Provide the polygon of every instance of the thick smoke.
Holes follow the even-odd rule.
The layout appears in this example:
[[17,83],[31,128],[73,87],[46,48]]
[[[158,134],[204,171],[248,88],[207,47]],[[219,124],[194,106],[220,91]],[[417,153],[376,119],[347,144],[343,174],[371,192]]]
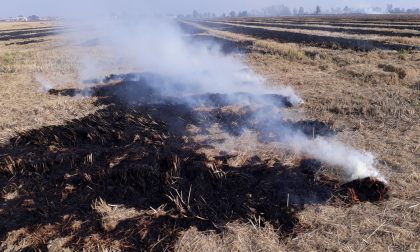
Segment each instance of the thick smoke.
[[343,144],[334,139],[330,140],[318,137],[315,139],[310,139],[306,136],[300,133],[296,133],[288,136],[286,142],[291,146],[293,146],[300,152],[332,165],[340,167],[344,170],[348,180],[353,180],[368,177],[375,177],[385,182],[385,179],[375,167],[376,163],[375,157],[370,153],[357,150],[349,146]]
[[[288,98],[286,104],[296,106],[304,101],[289,87],[272,89],[266,86],[264,79],[250,69],[236,56],[223,54],[218,45],[214,43],[193,40],[182,31],[175,20],[164,18],[120,18],[113,20],[105,20],[101,23],[93,22],[95,27],[92,31],[97,38],[102,38],[99,43],[107,47],[127,64],[140,71],[156,74],[163,77],[158,81],[154,80],[149,84],[163,96],[172,96],[193,107],[197,107],[198,100],[193,98],[198,94],[224,94],[224,98],[229,104],[252,105],[261,108],[256,110],[253,118],[262,121],[270,121],[273,117],[273,108],[278,108],[279,104],[276,99],[268,99],[267,94],[276,95]],[[341,143],[334,139],[320,137],[312,138],[295,129],[287,127],[283,124],[269,123],[264,126],[251,129],[264,133],[264,131],[275,132],[279,136],[276,140],[279,144],[299,153],[317,159],[330,165],[339,167],[343,169],[349,180],[367,177],[375,177],[384,180],[375,167],[375,157],[370,153],[357,150]],[[154,100],[152,95],[148,103],[159,103],[163,100]],[[202,104],[212,104],[207,101]],[[243,125],[244,130],[249,126]],[[250,146],[257,146],[250,142]]]
[[[264,93],[268,90],[264,85],[264,79],[254,73],[244,64],[235,57],[223,54],[219,46],[215,43],[192,40],[184,35],[182,30],[177,25],[175,20],[159,18],[144,19],[116,24],[107,27],[107,42],[120,57],[134,65],[143,72],[150,72],[168,77],[172,83],[183,83],[182,94],[191,93],[232,93],[237,92]],[[283,89],[276,92],[283,92],[299,102],[298,96],[294,94],[293,89]],[[179,86],[174,86],[172,90],[170,86],[164,86],[169,89],[165,91],[172,95],[180,92]]]

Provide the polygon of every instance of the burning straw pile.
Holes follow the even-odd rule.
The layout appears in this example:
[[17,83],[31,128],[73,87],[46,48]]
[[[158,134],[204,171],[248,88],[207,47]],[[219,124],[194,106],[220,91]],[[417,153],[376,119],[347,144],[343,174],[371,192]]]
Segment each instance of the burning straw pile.
[[374,178],[368,178],[360,179],[349,182],[342,185],[340,187],[335,193],[343,200],[348,203],[357,203],[367,201],[374,202],[378,201],[382,201],[388,198],[388,191],[389,189],[387,185],[383,182]]

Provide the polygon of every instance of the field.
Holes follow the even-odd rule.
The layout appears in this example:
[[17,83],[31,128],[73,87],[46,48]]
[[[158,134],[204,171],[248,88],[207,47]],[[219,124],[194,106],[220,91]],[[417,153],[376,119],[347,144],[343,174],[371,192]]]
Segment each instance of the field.
[[[284,85],[292,86],[304,100],[304,104],[293,108],[284,97],[243,95],[248,99],[273,99],[284,105],[282,125],[291,125],[312,137],[333,135],[346,144],[375,153],[380,171],[388,180],[387,186],[370,179],[345,183],[339,171],[319,161],[283,149],[264,136],[242,131],[240,126],[250,122],[251,109],[224,102],[225,94],[201,94],[192,98],[203,103],[194,107],[166,102],[155,104],[141,103],[153,96],[163,100],[147,83],[161,80],[152,73],[142,73],[140,78],[133,79],[132,73],[141,71],[107,53],[86,30],[78,31],[87,43],[75,43],[67,35],[70,31],[53,22],[0,23],[0,251],[42,250],[61,251],[166,251],[419,251],[419,169],[420,109],[420,17],[415,15],[395,16],[373,16],[223,19],[217,20],[177,20],[192,41],[217,41],[225,53],[233,54],[267,79],[267,84],[274,88]],[[86,54],[96,58],[103,66],[99,79],[86,81],[81,70]]]

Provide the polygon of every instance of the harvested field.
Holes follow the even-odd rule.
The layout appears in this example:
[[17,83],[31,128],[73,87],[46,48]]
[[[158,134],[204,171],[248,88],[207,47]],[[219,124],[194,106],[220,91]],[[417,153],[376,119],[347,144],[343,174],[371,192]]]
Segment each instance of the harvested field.
[[356,28],[351,28],[343,26],[336,25],[336,27],[332,26],[328,24],[315,24],[311,23],[299,24],[294,24],[292,23],[288,24],[273,22],[248,22],[248,21],[237,22],[228,22],[231,23],[236,23],[246,25],[253,25],[267,27],[277,27],[289,29],[315,30],[321,31],[336,32],[340,32],[352,34],[374,34],[388,36],[394,36],[411,37],[420,36],[420,32],[412,31],[409,29],[395,29],[393,30],[388,27],[387,28],[375,27],[371,27],[367,28],[365,27],[354,29]]
[[397,22],[392,19],[403,19],[402,17],[394,16],[386,17],[382,16],[383,20],[379,17],[372,16],[371,19],[364,19],[360,17],[354,17],[354,19],[343,17],[342,19],[331,17],[273,18],[251,18],[210,21],[199,23],[205,26],[228,31],[235,33],[247,34],[262,39],[270,39],[282,42],[304,43],[309,45],[333,48],[348,48],[358,50],[372,50],[376,49],[395,50],[419,50],[419,36],[420,24],[415,16],[406,16],[406,22]]
[[[420,30],[419,25],[420,24],[410,23],[401,24],[395,23],[373,23],[369,22],[363,23],[336,22],[307,22],[279,21],[271,21],[267,20],[266,22],[271,22],[275,24],[289,24],[312,25],[326,25],[334,27],[345,27],[350,28],[354,27],[359,28],[370,29],[368,28],[375,29],[392,29],[399,30],[418,31]],[[260,21],[258,20],[252,22],[264,22],[263,20]]]
[[[294,28],[289,25],[287,29],[276,28],[276,25],[266,24],[257,24],[241,23],[211,22],[205,21],[199,23],[205,26],[235,33],[251,35],[260,39],[270,39],[282,42],[304,43],[304,44],[330,48],[348,48],[357,50],[370,51],[375,49],[394,50],[419,50],[418,45],[420,41],[417,37],[413,38],[409,37],[408,39],[399,37],[396,33],[396,39],[388,37],[384,37],[378,36],[374,38],[370,37],[362,37],[358,35],[351,36],[344,33],[332,32],[324,32],[322,28],[319,27],[307,32],[308,27],[299,27],[299,29],[289,30]],[[408,44],[400,44],[399,41],[402,41]],[[366,32],[358,32],[360,33],[364,34]],[[395,41],[398,43],[391,43]]]
[[[233,54],[267,79],[267,84],[275,89],[282,85],[292,86],[305,101],[297,107],[290,96],[255,92],[227,93],[193,93],[180,97],[162,92],[168,84],[164,76],[133,68],[114,55],[108,55],[87,31],[80,31],[83,43],[69,41],[65,29],[52,22],[0,24],[0,82],[2,86],[0,108],[0,251],[40,250],[45,251],[203,251],[300,251],[323,250],[348,251],[417,251],[419,247],[419,156],[420,123],[419,112],[420,54],[415,46],[397,42],[390,44],[381,40],[366,39],[367,46],[358,38],[344,38],[272,31],[242,26],[241,22],[265,23],[264,18],[252,20],[179,21],[188,38],[194,41],[217,41],[224,53]],[[270,129],[271,124],[301,132],[308,138],[338,139],[354,147],[376,153],[378,170],[386,177],[388,184],[372,177],[347,181],[339,168],[277,144],[287,134]],[[312,29],[311,22],[374,23],[420,23],[417,17],[360,17],[268,20],[272,23],[303,22]],[[79,69],[83,64],[82,55],[94,55],[105,65],[97,79],[85,79]],[[273,116],[268,120],[255,116],[260,110]],[[261,101],[271,101],[259,107]]]

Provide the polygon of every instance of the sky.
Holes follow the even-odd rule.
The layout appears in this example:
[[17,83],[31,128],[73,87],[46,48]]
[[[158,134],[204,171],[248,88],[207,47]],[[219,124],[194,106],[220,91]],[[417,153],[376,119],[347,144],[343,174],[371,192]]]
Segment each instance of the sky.
[[0,0],[0,17],[4,18],[13,16],[22,15],[26,16],[34,14],[42,16],[73,16],[81,13],[89,15],[89,13],[96,14],[112,11],[118,12],[123,11],[131,11],[146,12],[158,14],[186,14],[190,13],[194,10],[201,12],[212,12],[219,14],[233,10],[237,11],[244,10],[260,9],[272,5],[284,4],[292,8],[302,6],[308,9],[311,9],[318,5],[325,9],[332,7],[342,7],[347,6],[356,8],[369,7],[380,7],[385,8],[386,4],[392,4],[396,7],[411,8],[420,8],[420,0],[344,0],[340,1],[324,0],[311,1],[307,0],[296,0],[292,1],[284,0],[211,0],[204,1],[200,0],[155,0],[151,1],[143,0],[45,0]]

